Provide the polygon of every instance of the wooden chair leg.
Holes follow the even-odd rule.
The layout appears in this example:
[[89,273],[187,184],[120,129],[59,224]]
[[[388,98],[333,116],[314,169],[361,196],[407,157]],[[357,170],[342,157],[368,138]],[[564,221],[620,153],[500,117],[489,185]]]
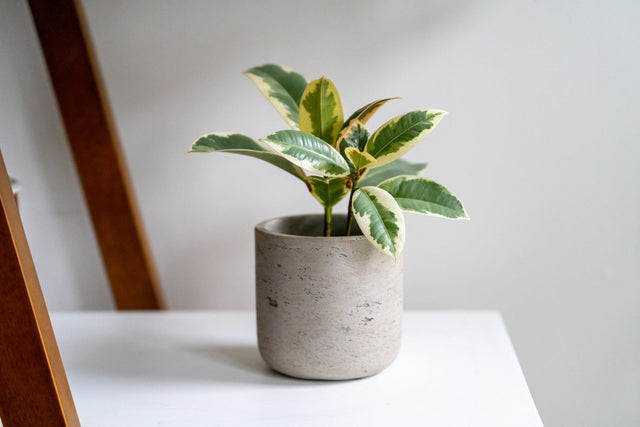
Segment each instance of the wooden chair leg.
[[155,270],[121,150],[101,89],[101,82],[96,73],[98,69],[92,62],[92,48],[83,29],[83,20],[77,4],[72,0],[29,0],[31,11],[54,89],[100,248],[116,305],[120,309],[154,309],[165,308]]
[[23,427],[80,426],[79,422],[48,314],[12,191],[10,181],[0,152],[0,202],[2,213],[0,218],[0,417],[4,427]]

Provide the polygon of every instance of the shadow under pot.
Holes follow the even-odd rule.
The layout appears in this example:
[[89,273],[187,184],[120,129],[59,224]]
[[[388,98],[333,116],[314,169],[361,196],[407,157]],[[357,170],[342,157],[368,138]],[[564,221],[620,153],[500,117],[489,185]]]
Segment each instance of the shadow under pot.
[[403,301],[402,276],[402,258],[396,262],[376,249],[357,228],[352,236],[344,236],[345,215],[335,215],[333,219],[334,237],[322,237],[323,215],[308,215],[278,218],[259,223],[255,229],[257,326],[259,351],[265,362],[274,370],[296,378],[330,380],[348,380],[373,375],[388,367],[396,357],[400,348]]

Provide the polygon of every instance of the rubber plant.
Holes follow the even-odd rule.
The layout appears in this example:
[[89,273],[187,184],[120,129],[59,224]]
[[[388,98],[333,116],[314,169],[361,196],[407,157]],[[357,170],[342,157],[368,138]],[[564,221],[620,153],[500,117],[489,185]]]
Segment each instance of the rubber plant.
[[453,219],[468,219],[468,215],[459,199],[443,186],[420,175],[426,167],[425,163],[414,164],[400,158],[433,130],[447,112],[435,109],[417,110],[392,118],[372,133],[364,126],[374,113],[391,98],[374,101],[357,110],[345,120],[339,94],[333,83],[325,77],[307,83],[304,77],[288,68],[272,63],[248,69],[245,73],[292,129],[277,131],[258,140],[238,133],[210,133],[202,136],[193,143],[189,153],[227,152],[251,156],[271,163],[302,181],[310,192],[324,208],[324,236],[331,236],[332,210],[337,203],[349,194],[346,230],[347,235],[351,234],[353,218],[366,238],[378,249],[396,260],[403,248],[405,235],[404,211]]

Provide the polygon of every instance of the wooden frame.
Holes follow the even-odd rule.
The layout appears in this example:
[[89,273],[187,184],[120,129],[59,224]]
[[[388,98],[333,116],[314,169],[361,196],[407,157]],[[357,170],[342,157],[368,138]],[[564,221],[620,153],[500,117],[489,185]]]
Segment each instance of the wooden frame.
[[[91,48],[83,32],[81,14],[73,0],[29,0],[31,10],[89,209],[117,307],[121,309],[164,309],[164,304],[121,150],[100,87],[100,79],[96,76],[91,57]],[[31,427],[80,426],[80,424],[17,207],[3,159],[0,152],[0,289],[2,293],[0,300],[0,418],[4,427]]]
[[0,202],[2,213],[0,217],[0,308],[0,416],[4,427],[23,427],[80,426],[79,422],[46,307],[24,232],[3,159],[0,152]]
[[72,0],[28,0],[47,65],[93,224],[116,305],[120,309],[160,309],[164,307],[157,274],[155,270],[118,139],[101,88],[101,83],[92,60],[92,50],[83,30],[83,20],[78,5]]

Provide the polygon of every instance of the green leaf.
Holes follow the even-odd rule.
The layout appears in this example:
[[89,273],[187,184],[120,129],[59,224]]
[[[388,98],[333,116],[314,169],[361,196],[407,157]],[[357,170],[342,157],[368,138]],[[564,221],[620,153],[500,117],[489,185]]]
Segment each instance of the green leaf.
[[303,170],[279,154],[271,151],[257,140],[244,135],[232,133],[213,133],[202,136],[195,141],[190,148],[189,153],[229,152],[248,156],[260,159],[268,162],[276,166],[302,180],[306,180],[306,176]]
[[351,125],[352,120],[357,120],[363,124],[367,122],[380,107],[390,100],[399,99],[398,96],[394,98],[390,98],[374,101],[357,110],[345,121],[343,125],[343,129]]
[[362,232],[377,249],[397,260],[404,244],[405,230],[404,219],[400,207],[391,195],[381,188],[373,187],[361,187],[354,193],[353,204],[353,214]]
[[299,118],[300,130],[310,133],[322,139],[330,144],[334,143],[343,123],[343,111],[338,91],[332,82],[324,77],[323,77],[308,84],[304,92],[300,103]]
[[371,155],[365,152],[360,152],[357,148],[353,147],[347,147],[345,150],[345,154],[346,156],[354,167],[354,170],[361,170],[367,167],[373,167],[376,161]]
[[342,199],[350,190],[348,186],[349,179],[345,177],[328,178],[316,176],[310,176],[306,179],[311,188],[312,195],[326,208],[332,207]]
[[274,106],[277,111],[293,129],[299,129],[298,119],[299,117],[299,106],[301,98],[307,83],[305,78],[291,69],[275,64],[267,64],[252,68],[243,73],[250,78],[260,91],[269,101]]
[[291,130],[284,130],[276,132],[261,139],[274,150],[279,153],[292,163],[315,174],[332,177],[339,176],[344,176],[349,174],[349,167],[346,161],[342,157],[339,152],[326,142],[306,132]]
[[376,186],[387,179],[402,175],[419,175],[426,169],[427,165],[426,163],[418,163],[414,164],[402,159],[398,159],[394,161],[386,164],[381,167],[372,166],[360,181],[360,186]]
[[443,217],[451,219],[469,219],[469,218],[462,204],[455,195],[443,186],[435,182],[422,177],[410,176],[399,176],[383,182],[378,186],[393,196],[403,210],[423,214]]
[[366,151],[378,160],[378,165],[381,166],[399,158],[411,149],[437,125],[446,112],[439,110],[418,110],[394,118],[389,121],[376,130],[367,143],[364,151]]

